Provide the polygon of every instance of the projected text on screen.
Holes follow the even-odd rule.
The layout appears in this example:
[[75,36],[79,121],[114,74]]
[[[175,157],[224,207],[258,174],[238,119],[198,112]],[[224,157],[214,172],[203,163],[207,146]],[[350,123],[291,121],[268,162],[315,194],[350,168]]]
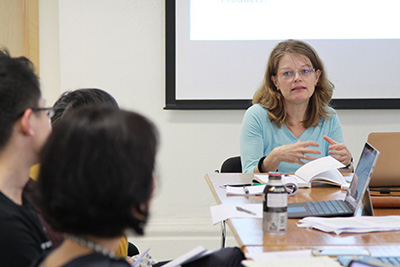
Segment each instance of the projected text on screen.
[[400,39],[400,30],[393,30],[392,25],[400,25],[400,17],[398,13],[399,4],[397,0],[300,0],[190,0],[190,40],[277,40],[290,38],[297,39]]

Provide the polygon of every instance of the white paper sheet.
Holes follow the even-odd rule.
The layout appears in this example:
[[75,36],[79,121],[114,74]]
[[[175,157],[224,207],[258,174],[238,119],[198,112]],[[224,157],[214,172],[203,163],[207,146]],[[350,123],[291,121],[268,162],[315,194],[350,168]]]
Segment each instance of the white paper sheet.
[[287,258],[294,258],[292,257],[301,258],[309,258],[314,256],[311,254],[311,250],[293,250],[291,251],[277,251],[273,252],[255,253],[246,253],[246,257],[247,259],[251,259],[257,261],[269,260]]
[[[262,195],[265,187],[265,185],[259,185],[255,186],[239,187],[235,187],[227,186],[226,189],[226,194],[229,195]],[[247,188],[248,192],[247,194],[244,188]]]
[[[214,225],[224,220],[231,218],[262,218],[262,204],[244,204],[240,205],[226,204],[223,204],[219,205],[210,207],[212,221]],[[253,214],[237,210],[237,207],[239,207],[249,211],[253,213]]]
[[293,267],[305,267],[303,266],[312,267],[342,267],[342,265],[334,259],[324,256],[322,257],[299,258],[293,257],[289,257],[285,258],[268,260],[256,261],[250,261],[248,260],[242,261],[242,264],[247,267],[284,267],[288,266]]

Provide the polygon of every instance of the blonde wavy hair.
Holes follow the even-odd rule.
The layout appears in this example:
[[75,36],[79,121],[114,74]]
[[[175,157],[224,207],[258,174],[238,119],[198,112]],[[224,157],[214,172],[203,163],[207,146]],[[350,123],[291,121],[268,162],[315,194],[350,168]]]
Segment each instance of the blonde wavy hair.
[[308,44],[302,41],[296,40],[286,40],[276,45],[270,55],[267,66],[263,82],[259,89],[256,92],[253,97],[252,103],[261,105],[268,110],[270,120],[280,128],[282,125],[287,123],[287,116],[282,93],[276,88],[272,77],[276,75],[281,58],[286,54],[298,55],[309,59],[312,65],[315,70],[320,70],[320,76],[317,84],[316,84],[314,93],[311,97],[308,106],[305,119],[302,124],[306,128],[317,126],[321,118],[328,119],[331,113],[329,107],[329,103],[332,97],[334,87],[333,83],[328,80],[322,60],[319,57],[316,51]]

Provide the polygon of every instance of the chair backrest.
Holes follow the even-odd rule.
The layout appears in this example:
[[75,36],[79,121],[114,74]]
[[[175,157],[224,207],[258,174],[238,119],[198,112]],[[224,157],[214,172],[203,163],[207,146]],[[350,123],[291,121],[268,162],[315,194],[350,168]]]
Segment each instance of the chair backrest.
[[242,173],[241,159],[240,156],[234,156],[236,157],[231,157],[227,159],[222,163],[220,172],[223,173]]

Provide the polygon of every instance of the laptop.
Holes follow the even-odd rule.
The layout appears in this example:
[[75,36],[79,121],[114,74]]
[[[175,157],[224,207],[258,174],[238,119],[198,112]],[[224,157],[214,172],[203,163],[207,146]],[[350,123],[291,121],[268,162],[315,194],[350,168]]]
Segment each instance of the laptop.
[[[332,217],[355,216],[359,214],[363,204],[363,200],[369,198],[368,186],[375,166],[380,153],[373,147],[369,143],[365,143],[351,183],[344,200],[336,200],[312,202],[292,203],[288,204],[288,218],[301,218],[309,216],[326,217]],[[367,208],[372,209],[369,203]]]
[[370,182],[370,187],[383,187],[387,186],[389,187],[400,186],[400,132],[373,132],[369,134],[367,142],[376,148],[381,153],[379,161],[376,166]]

